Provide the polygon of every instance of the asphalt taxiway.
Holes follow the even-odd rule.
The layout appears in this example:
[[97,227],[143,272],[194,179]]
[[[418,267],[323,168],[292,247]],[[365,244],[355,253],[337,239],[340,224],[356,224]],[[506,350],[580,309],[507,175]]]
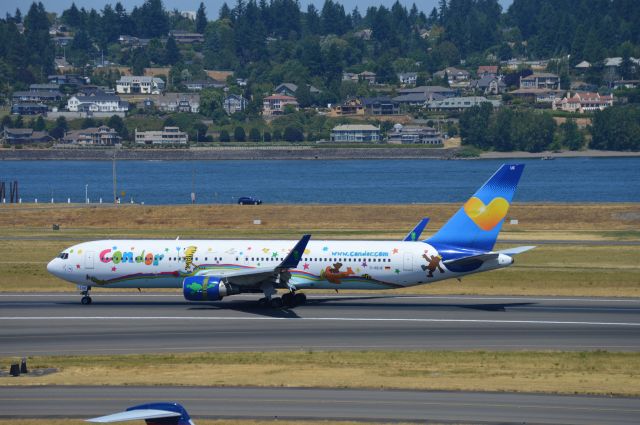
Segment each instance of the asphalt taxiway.
[[23,417],[35,418],[72,417],[87,418],[121,411],[132,405],[161,400],[173,400],[183,404],[197,424],[198,418],[235,418],[402,421],[428,421],[466,423],[600,424],[636,424],[640,413],[640,399],[619,397],[565,396],[538,394],[429,391],[318,389],[290,388],[155,387],[86,387],[64,386],[60,387],[0,387],[0,417],[18,418]]
[[93,291],[93,305],[80,305],[78,294],[0,294],[0,356],[72,354],[107,354],[151,352],[324,350],[397,349],[464,349],[517,350],[530,349],[640,351],[640,299],[560,298],[553,297],[385,296],[366,295],[356,296],[310,295],[306,305],[280,311],[256,306],[257,296],[235,296],[221,302],[200,304],[185,302],[181,295],[165,293],[102,293]]

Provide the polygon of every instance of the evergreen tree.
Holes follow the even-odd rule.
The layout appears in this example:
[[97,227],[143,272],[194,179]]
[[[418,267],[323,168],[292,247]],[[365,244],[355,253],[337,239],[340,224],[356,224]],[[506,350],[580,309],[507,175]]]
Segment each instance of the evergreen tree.
[[244,142],[246,139],[246,134],[244,128],[240,126],[236,126],[234,130],[234,141],[239,142]]
[[32,129],[35,131],[42,131],[46,129],[46,124],[44,119],[42,115],[39,115],[32,123]]
[[221,143],[226,143],[230,142],[230,136],[227,130],[221,130],[220,134],[219,139]]
[[573,119],[569,119],[564,123],[559,126],[560,134],[560,141],[561,145],[571,150],[579,150],[583,148],[585,143],[585,139],[584,136]]
[[271,142],[272,138],[271,137],[271,133],[266,131],[263,134],[263,141],[266,142]]
[[29,48],[21,54],[27,54],[29,63],[35,67],[35,74],[40,76],[42,80],[47,75],[53,73],[54,65],[55,50],[49,34],[49,28],[50,26],[47,14],[42,3],[32,3],[32,4],[24,20],[25,29],[24,33],[26,44]]
[[198,9],[196,14],[195,27],[197,33],[204,33],[207,23],[206,10],[203,2],[201,2]]
[[140,8],[134,8],[131,14],[131,19],[135,24],[136,32],[139,37],[147,38],[162,37],[166,36],[169,31],[169,18],[165,10],[161,0],[146,0]]
[[181,54],[174,37],[170,36],[167,40],[165,47],[165,57],[164,62],[170,65],[174,65],[181,61]]
[[290,142],[303,142],[304,140],[304,134],[302,130],[296,127],[291,126],[287,126],[284,131],[283,136],[285,141]]
[[249,136],[249,140],[253,142],[258,142],[261,140],[261,136],[260,131],[256,128],[254,127],[250,129]]
[[116,115],[112,115],[108,120],[106,124],[109,127],[114,129],[123,140],[125,140],[129,138],[128,130],[124,122],[120,116]]

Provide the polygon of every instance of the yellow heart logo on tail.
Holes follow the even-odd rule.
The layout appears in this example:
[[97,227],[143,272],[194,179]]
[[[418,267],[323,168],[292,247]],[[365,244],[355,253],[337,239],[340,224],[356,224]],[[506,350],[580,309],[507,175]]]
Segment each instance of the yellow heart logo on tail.
[[464,208],[465,212],[474,223],[483,230],[487,231],[491,230],[507,215],[509,204],[504,198],[500,197],[495,198],[486,206],[483,201],[475,197],[472,197],[465,203]]

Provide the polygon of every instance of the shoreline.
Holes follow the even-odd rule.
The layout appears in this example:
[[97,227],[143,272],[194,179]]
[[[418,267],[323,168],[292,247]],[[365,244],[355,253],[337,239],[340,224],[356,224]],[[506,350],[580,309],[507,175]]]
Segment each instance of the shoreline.
[[[349,160],[360,159],[364,160],[397,159],[479,160],[486,159],[508,159],[512,158],[527,159],[587,157],[601,158],[620,157],[640,157],[640,152],[602,151],[594,150],[528,153],[520,151],[508,152],[483,152],[479,157],[465,158],[456,157],[459,148],[407,148],[369,147],[322,148],[307,146],[295,146],[253,147],[232,146],[226,147],[179,149],[119,149],[117,155],[118,160],[232,160]],[[0,161],[47,160],[57,161],[72,160],[111,161],[113,157],[113,149],[97,149],[0,149]]]

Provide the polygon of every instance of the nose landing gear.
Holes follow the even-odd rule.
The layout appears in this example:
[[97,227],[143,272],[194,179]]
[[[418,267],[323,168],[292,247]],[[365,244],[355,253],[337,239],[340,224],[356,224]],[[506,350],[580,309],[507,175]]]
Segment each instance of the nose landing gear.
[[78,286],[81,291],[82,298],[81,299],[81,304],[84,305],[88,305],[92,303],[92,298],[90,297],[90,293],[91,287],[89,286]]

